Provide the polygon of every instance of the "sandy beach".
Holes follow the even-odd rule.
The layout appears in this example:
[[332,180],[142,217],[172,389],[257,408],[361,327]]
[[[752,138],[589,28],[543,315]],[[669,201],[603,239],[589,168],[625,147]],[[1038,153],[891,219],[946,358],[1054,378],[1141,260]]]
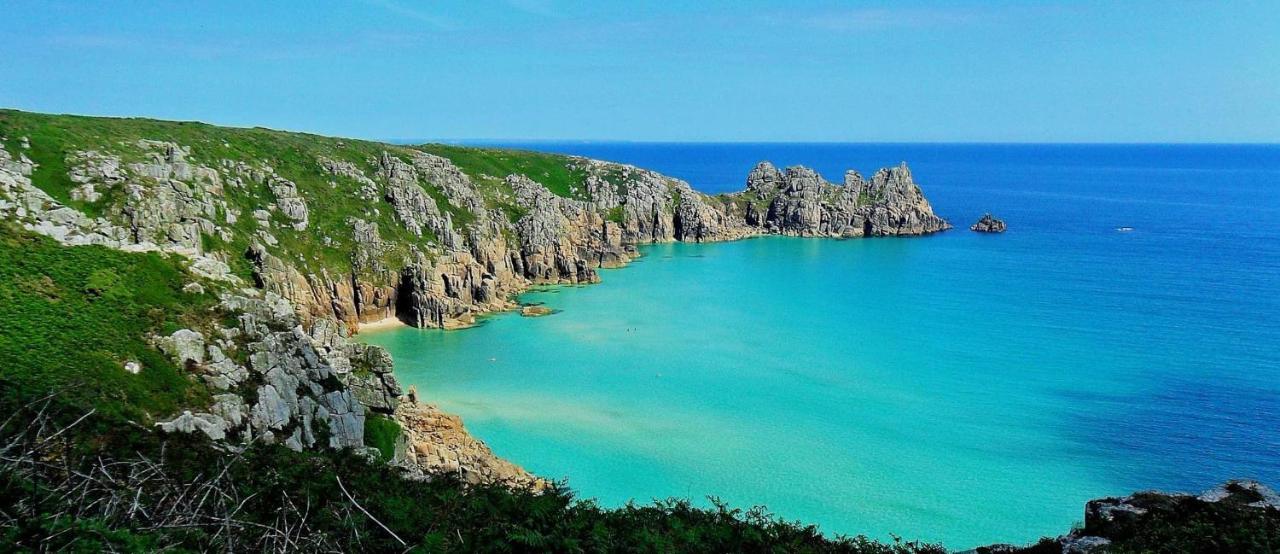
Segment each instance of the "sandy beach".
[[396,316],[391,316],[377,321],[361,323],[356,333],[362,333],[410,326]]

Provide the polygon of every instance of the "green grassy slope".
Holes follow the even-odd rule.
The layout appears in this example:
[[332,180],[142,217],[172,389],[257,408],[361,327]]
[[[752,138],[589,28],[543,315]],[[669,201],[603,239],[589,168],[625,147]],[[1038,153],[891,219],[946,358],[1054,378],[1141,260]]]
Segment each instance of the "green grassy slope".
[[[39,165],[32,177],[33,183],[60,201],[94,216],[108,214],[123,201],[118,188],[94,203],[73,200],[69,192],[75,185],[68,177],[67,156],[78,151],[97,151],[119,156],[124,163],[146,161],[146,152],[137,144],[139,140],[169,141],[191,148],[190,162],[217,168],[223,159],[267,166],[296,184],[310,211],[310,227],[298,232],[282,224],[275,234],[282,244],[278,254],[298,267],[313,271],[346,272],[350,270],[350,217],[357,217],[374,223],[391,250],[385,256],[390,260],[402,259],[409,245],[434,243],[434,236],[417,237],[395,220],[392,211],[357,196],[358,182],[324,173],[317,160],[321,157],[350,162],[372,177],[376,170],[376,160],[384,151],[409,162],[412,147],[449,159],[471,177],[490,208],[503,209],[514,221],[523,211],[509,203],[510,192],[502,178],[511,173],[523,174],[563,196],[582,197],[584,175],[567,156],[515,150],[434,145],[416,147],[258,128],[221,127],[197,122],[178,122],[136,118],[115,118],[41,114],[0,109],[0,137],[6,137],[5,146],[16,157],[23,153]],[[227,190],[227,202],[242,213],[233,227],[235,238],[229,244],[215,236],[205,236],[205,246],[229,251],[238,274],[249,273],[240,255],[248,246],[257,225],[250,214],[273,200],[266,186],[249,183],[245,190]],[[441,211],[451,213],[458,228],[475,219],[464,207],[452,205],[432,183],[422,185]],[[31,150],[19,150],[18,137],[29,137]]]
[[[22,389],[54,392],[76,404],[145,423],[187,407],[204,405],[208,392],[144,340],[148,333],[166,334],[183,327],[200,327],[217,301],[212,293],[195,294],[182,291],[183,285],[195,280],[173,260],[155,253],[133,254],[97,247],[66,248],[49,239],[13,229],[10,224],[0,224],[0,347],[0,379]],[[124,365],[131,361],[141,364],[140,374],[126,373]]]

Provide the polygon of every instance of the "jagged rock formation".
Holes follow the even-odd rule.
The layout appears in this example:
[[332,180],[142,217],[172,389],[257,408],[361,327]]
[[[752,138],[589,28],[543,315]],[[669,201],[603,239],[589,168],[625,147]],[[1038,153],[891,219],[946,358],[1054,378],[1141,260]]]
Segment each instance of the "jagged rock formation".
[[768,233],[802,236],[863,237],[927,234],[948,229],[950,225],[935,215],[905,163],[897,167],[881,169],[868,181],[855,171],[846,172],[842,187],[826,182],[813,170],[798,165],[781,172],[768,162],[761,162],[749,173],[746,191],[729,196],[742,207],[745,223]]
[[555,311],[545,306],[537,305],[527,305],[521,307],[521,315],[525,317],[541,317],[550,315]]
[[401,390],[390,372],[390,357],[382,348],[348,342],[338,324],[327,321],[313,326],[311,334],[306,333],[288,302],[274,293],[250,292],[224,295],[221,306],[238,317],[238,327],[215,326],[210,337],[188,328],[154,340],[159,348],[176,361],[204,380],[216,394],[214,404],[208,412],[187,412],[171,421],[158,424],[165,432],[202,432],[213,439],[241,445],[252,442],[281,443],[296,450],[325,446],[331,448],[363,448],[366,407],[392,413]]
[[[123,206],[116,213],[117,222],[104,217],[92,217],[52,198],[49,193],[33,184],[31,176],[37,166],[23,153],[16,160],[0,141],[0,216],[67,245],[100,245],[127,251],[160,251],[180,254],[191,258],[193,271],[210,278],[231,281],[235,280],[221,253],[204,253],[198,246],[198,234],[193,238],[189,231],[193,228],[204,229],[205,221],[177,222],[174,214],[206,213],[205,206],[193,207],[175,194],[182,186],[174,188],[158,187],[155,197],[142,194],[138,185],[128,186]],[[89,164],[72,170],[69,179],[82,184],[71,191],[71,196],[102,197],[92,187],[85,189],[89,175],[98,175],[108,185],[119,185],[122,181],[118,160],[96,153],[80,152],[68,157]],[[138,170],[159,174],[160,169],[143,164]],[[159,202],[155,198],[168,198],[169,202]]]
[[1002,233],[1006,231],[1006,226],[1005,222],[992,216],[989,212],[978,221],[970,227],[971,231],[983,233]]

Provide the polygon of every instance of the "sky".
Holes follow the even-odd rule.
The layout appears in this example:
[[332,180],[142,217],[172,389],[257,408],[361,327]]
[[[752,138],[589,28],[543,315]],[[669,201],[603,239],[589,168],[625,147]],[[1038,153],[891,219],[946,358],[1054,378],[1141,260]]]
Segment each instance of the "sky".
[[1280,1],[950,2],[776,2],[747,0],[694,2],[354,0],[342,2],[48,2],[0,0],[0,107],[46,112],[149,117],[295,130],[364,138],[679,141],[1018,142],[1280,142]]

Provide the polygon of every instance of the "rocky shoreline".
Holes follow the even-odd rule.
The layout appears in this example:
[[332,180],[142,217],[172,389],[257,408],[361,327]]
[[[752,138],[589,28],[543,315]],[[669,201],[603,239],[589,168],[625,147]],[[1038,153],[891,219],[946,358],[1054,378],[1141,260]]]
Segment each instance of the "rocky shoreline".
[[[287,170],[268,159],[223,153],[216,143],[181,144],[151,131],[145,137],[70,151],[23,135],[0,137],[0,216],[68,245],[94,244],[127,251],[159,251],[187,257],[192,271],[222,288],[222,307],[237,318],[234,324],[212,323],[152,338],[155,345],[206,383],[216,399],[211,406],[193,408],[159,425],[167,432],[199,433],[234,448],[253,442],[280,443],[292,448],[368,448],[363,431],[368,417],[391,417],[403,428],[393,461],[428,472],[458,471],[478,482],[535,482],[521,470],[499,459],[464,431],[461,422],[405,399],[386,350],[351,340],[360,329],[405,324],[421,327],[454,328],[471,325],[480,314],[521,308],[513,298],[534,285],[598,283],[598,268],[621,267],[638,255],[638,244],[678,241],[723,241],[770,234],[807,237],[919,236],[951,228],[935,214],[905,164],[879,170],[869,180],[851,170],[837,186],[801,166],[781,170],[763,161],[748,174],[744,191],[715,197],[698,193],[683,181],[631,166],[574,157],[553,158],[573,177],[565,191],[534,180],[547,175],[469,173],[451,159],[416,148],[366,143],[364,156],[351,154],[355,141],[306,137],[318,149],[310,161]],[[35,159],[49,160],[49,152],[62,152],[66,174],[48,175]],[[70,182],[69,196],[59,200],[38,182]],[[346,262],[323,263],[323,255],[346,251]],[[230,146],[238,131],[228,129],[221,146]],[[494,158],[525,154],[494,151],[483,153]],[[346,202],[348,209],[334,213],[328,204]],[[2,113],[39,119],[51,116]],[[534,307],[526,315],[547,315]]]

